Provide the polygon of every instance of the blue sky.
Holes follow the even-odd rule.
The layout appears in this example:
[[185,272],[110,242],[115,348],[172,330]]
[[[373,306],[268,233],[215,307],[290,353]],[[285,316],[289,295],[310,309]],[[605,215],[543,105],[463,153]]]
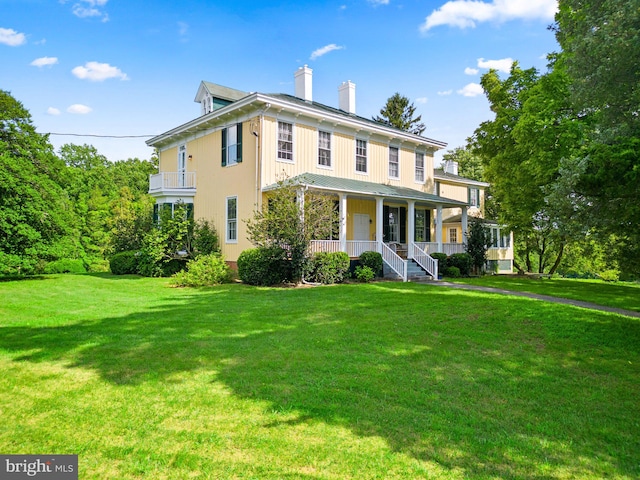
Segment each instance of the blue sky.
[[[123,136],[156,135],[197,117],[201,111],[194,98],[201,79],[249,92],[294,94],[293,73],[304,64],[313,69],[313,100],[332,106],[338,105],[338,86],[348,79],[356,84],[356,113],[366,117],[376,115],[389,97],[397,92],[411,99],[426,126],[425,136],[449,143],[448,150],[462,145],[481,122],[493,118],[479,84],[480,78],[490,67],[507,71],[512,61],[546,71],[546,54],[559,50],[553,34],[549,30],[557,0],[413,1],[409,0],[267,1],[216,1],[194,0],[169,1],[107,0],[0,0],[0,89],[8,91],[28,109],[39,132]],[[152,152],[142,138],[106,138],[51,135],[50,140],[57,150],[64,143],[91,144],[110,159],[149,158]],[[438,162],[445,150],[435,156]]]

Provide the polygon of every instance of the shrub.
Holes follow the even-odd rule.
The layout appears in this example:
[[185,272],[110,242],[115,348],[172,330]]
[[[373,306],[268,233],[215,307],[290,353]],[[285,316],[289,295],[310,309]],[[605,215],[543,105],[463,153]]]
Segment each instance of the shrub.
[[358,281],[367,283],[372,280],[375,276],[374,271],[368,266],[360,266],[356,266],[355,273],[354,272],[355,277]]
[[109,260],[110,271],[115,275],[138,274],[139,253],[135,251],[125,251],[114,254]]
[[598,274],[599,278],[606,282],[617,282],[619,279],[619,273],[621,273],[617,270],[612,269],[603,271]]
[[194,223],[193,230],[193,235],[192,248],[195,256],[204,255],[208,255],[219,252],[219,241],[217,232],[213,224],[205,219],[200,219]]
[[457,253],[451,255],[447,260],[447,266],[457,267],[460,271],[460,275],[464,276],[468,276],[470,274],[473,264],[473,260],[470,254],[466,253]]
[[343,281],[349,269],[350,261],[348,254],[344,252],[318,252],[311,259],[307,267],[307,279],[311,281],[326,284],[339,283]]
[[373,251],[366,251],[361,254],[359,258],[360,264],[364,267],[369,267],[373,271],[374,275],[381,275],[383,267],[383,261],[382,256],[380,253]]
[[261,247],[257,248],[244,250],[237,259],[238,274],[240,279],[245,283],[252,285],[269,286],[283,283],[291,279],[291,267],[288,259],[286,250],[278,247]]
[[232,277],[231,271],[221,255],[216,253],[206,255],[200,255],[197,259],[187,262],[186,269],[176,273],[173,277],[173,284],[177,286],[196,287],[217,285],[230,282]]
[[445,253],[441,253],[438,252],[430,254],[430,256],[435,259],[438,260],[438,269],[440,272],[444,272],[448,266],[447,261],[448,257]]
[[86,268],[83,261],[79,259],[70,259],[60,259],[49,263],[45,265],[43,273],[48,274],[73,273],[74,274],[82,273],[86,273]]
[[454,266],[449,266],[451,267],[447,267],[444,271],[444,276],[454,278],[458,278],[461,276],[459,268]]

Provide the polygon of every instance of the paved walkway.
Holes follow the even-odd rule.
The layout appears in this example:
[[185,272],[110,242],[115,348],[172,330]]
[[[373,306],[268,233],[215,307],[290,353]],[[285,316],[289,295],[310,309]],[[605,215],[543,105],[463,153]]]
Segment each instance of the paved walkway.
[[468,290],[480,291],[484,292],[511,295],[529,298],[556,303],[576,306],[578,307],[608,312],[633,317],[640,318],[640,312],[605,306],[583,301],[525,292],[509,290],[473,285],[462,284],[443,281],[436,281],[430,280],[421,283],[426,283],[433,285]]

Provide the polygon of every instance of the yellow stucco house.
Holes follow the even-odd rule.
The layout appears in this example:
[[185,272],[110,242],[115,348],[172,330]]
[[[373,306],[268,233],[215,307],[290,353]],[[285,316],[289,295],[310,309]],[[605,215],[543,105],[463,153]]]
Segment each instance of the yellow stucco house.
[[[294,72],[295,95],[248,93],[206,82],[200,84],[195,100],[202,108],[198,118],[146,141],[159,152],[159,173],[150,176],[150,194],[154,196],[158,205],[193,204],[194,218],[205,218],[213,222],[220,236],[222,253],[232,265],[242,251],[253,246],[247,239],[245,222],[262,204],[268,192],[284,176],[294,180],[302,189],[316,189],[334,195],[339,205],[340,226],[338,238],[313,241],[312,248],[318,251],[345,251],[353,258],[368,250],[380,251],[387,267],[404,280],[421,275],[437,276],[437,262],[428,254],[454,248],[462,251],[469,207],[481,214],[484,184],[457,177],[451,182],[445,174],[436,175],[433,162],[434,152],[447,146],[443,142],[408,133],[357,115],[355,109],[355,84],[346,81],[338,88],[338,109],[312,101],[312,70],[305,66]],[[470,203],[467,190],[477,187],[477,206]],[[457,223],[444,223],[459,214]],[[455,238],[451,232],[454,227],[458,233]]]

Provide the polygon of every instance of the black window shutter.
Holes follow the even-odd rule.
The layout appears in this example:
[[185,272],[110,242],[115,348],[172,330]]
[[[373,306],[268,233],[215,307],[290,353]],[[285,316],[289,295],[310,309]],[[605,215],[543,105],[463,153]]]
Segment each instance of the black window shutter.
[[388,241],[389,239],[389,206],[384,205],[386,206],[383,206],[383,241]]
[[155,203],[153,207],[153,221],[154,225],[157,225],[158,224],[160,219],[159,210],[159,204],[157,203]]
[[222,159],[221,164],[223,167],[226,166],[227,162],[227,130],[226,128],[221,131],[222,137],[222,148],[221,157]]
[[237,163],[241,163],[242,161],[242,123],[238,123],[237,126]]
[[404,207],[400,207],[400,243],[406,243],[407,239],[406,231],[407,229],[407,209]]
[[194,207],[193,203],[187,203],[186,206],[186,211],[187,219],[189,220],[193,220],[194,216]]

